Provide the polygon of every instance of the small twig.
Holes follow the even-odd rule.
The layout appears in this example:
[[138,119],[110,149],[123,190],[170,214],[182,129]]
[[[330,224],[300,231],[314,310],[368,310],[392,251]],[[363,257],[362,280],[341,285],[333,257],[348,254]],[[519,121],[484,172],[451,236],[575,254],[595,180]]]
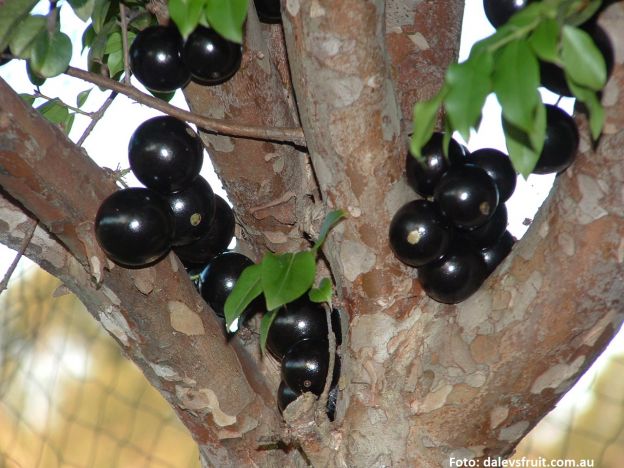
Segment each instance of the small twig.
[[113,91],[107,98],[102,105],[97,111],[93,112],[91,116],[91,120],[89,124],[79,139],[76,143],[79,146],[81,146],[94,129],[95,127],[104,115],[106,111],[113,101],[118,94],[117,92]]
[[319,398],[319,405],[318,407],[322,409],[322,414],[325,415],[325,409],[327,405],[329,393],[333,379],[334,369],[336,362],[336,341],[331,322],[332,305],[330,304],[325,306],[326,318],[328,330],[329,359],[328,372],[322,394]]
[[37,88],[34,92],[34,97],[38,98],[42,98],[48,101],[57,101],[61,105],[74,112],[88,117],[93,119],[93,113],[84,111],[76,107],[70,105],[66,103],[59,98],[53,98],[43,94]]
[[35,220],[32,225],[31,229],[27,232],[13,261],[6,272],[0,284],[0,294],[7,289],[10,279],[16,269],[19,262],[24,254],[34,235],[34,233],[39,222]]
[[171,105],[162,100],[144,93],[133,87],[118,82],[106,77],[73,67],[68,67],[65,74],[115,91],[128,97],[139,103],[147,105],[164,113],[180,119],[197,125],[205,131],[228,136],[283,143],[290,142],[300,146],[306,146],[305,137],[301,128],[266,127],[252,126],[233,123],[222,119],[213,119],[204,117]]
[[126,8],[122,2],[120,2],[119,5],[121,21],[122,44],[123,50],[124,72],[124,83],[129,86],[131,85],[131,73],[128,60],[128,48],[127,25]]
[[58,21],[58,17],[57,0],[50,0],[49,3],[49,9],[46,20],[47,20],[47,29],[49,34],[55,33],[57,26]]

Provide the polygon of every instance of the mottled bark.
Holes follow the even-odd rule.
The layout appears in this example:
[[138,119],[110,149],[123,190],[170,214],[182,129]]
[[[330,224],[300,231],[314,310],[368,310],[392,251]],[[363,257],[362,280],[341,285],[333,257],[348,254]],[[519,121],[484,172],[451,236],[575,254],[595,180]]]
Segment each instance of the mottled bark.
[[[624,9],[620,1],[609,9],[604,21],[616,44],[617,69],[603,96],[608,115],[604,137],[593,153],[583,124],[582,156],[560,179],[527,235],[477,295],[456,306],[444,306],[427,299],[416,282],[416,272],[396,261],[386,241],[388,222],[401,204],[414,196],[402,177],[408,122],[413,101],[429,97],[440,84],[444,69],[457,53],[461,1],[285,0],[283,4],[287,62],[280,27],[260,25],[251,13],[242,71],[228,84],[208,89],[192,86],[185,91],[193,111],[256,125],[303,126],[308,152],[285,145],[203,135],[236,209],[241,235],[252,252],[295,249],[307,243],[302,233],[313,231],[323,211],[343,207],[350,215],[330,235],[324,251],[337,286],[338,302],[351,321],[342,348],[341,390],[336,422],[331,424],[317,409],[313,398],[301,398],[286,411],[288,431],[274,409],[275,363],[260,360],[254,339],[233,347],[226,345],[218,321],[195,293],[174,256],[145,271],[111,267],[98,250],[92,234],[92,218],[102,198],[115,189],[111,178],[26,106],[3,83],[0,88],[0,186],[18,202],[0,199],[0,242],[18,247],[33,215],[42,223],[26,253],[62,279],[81,299],[171,403],[199,443],[203,464],[221,466],[296,466],[304,461],[296,451],[256,451],[260,442],[282,437],[302,447],[315,466],[445,466],[450,458],[508,454],[522,437],[557,401],[608,342],[623,320],[624,207],[622,201],[624,130],[624,74],[621,51]],[[296,93],[292,93],[288,63]]]

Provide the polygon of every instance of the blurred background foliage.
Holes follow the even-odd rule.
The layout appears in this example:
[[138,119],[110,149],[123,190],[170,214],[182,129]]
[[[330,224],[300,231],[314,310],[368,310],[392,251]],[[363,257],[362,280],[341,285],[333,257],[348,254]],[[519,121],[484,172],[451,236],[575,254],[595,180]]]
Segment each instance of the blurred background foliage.
[[[166,402],[148,383],[138,368],[123,357],[117,345],[89,314],[74,296],[67,293],[57,280],[35,266],[28,266],[14,276],[8,289],[0,295],[0,468],[63,467],[199,467],[197,447]],[[595,467],[618,468],[624,466],[624,352],[624,335],[618,335],[608,350],[548,417],[541,422],[518,447],[515,457],[540,458],[593,459]]]

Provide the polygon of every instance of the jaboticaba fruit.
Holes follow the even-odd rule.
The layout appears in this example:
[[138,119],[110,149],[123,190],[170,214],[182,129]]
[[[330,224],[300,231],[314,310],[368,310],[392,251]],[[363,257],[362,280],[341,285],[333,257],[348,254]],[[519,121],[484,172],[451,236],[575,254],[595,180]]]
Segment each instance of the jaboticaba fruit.
[[496,243],[506,230],[508,222],[508,216],[505,204],[501,203],[490,220],[483,225],[470,231],[462,233],[463,237],[475,246],[479,248],[483,248],[488,247]]
[[451,234],[444,220],[439,213],[434,203],[426,200],[416,200],[408,203],[398,210],[390,222],[389,237],[390,245],[398,259],[407,264],[415,267],[423,265],[439,258],[446,252],[451,238]]
[[486,276],[486,265],[478,252],[458,243],[452,245],[449,251],[442,259],[424,266],[418,269],[418,277],[423,288],[429,297],[439,302],[451,304],[462,302],[479,289]]
[[[563,69],[552,63],[540,61],[540,75],[541,85],[556,94],[563,96],[572,96],[572,92],[567,83]],[[613,47],[606,32],[598,25],[592,21],[580,26],[591,36],[604,58],[607,70],[607,78],[612,74],[614,63],[614,52]]]
[[190,79],[190,73],[185,66],[181,55],[183,44],[183,39],[176,28],[163,26],[150,26],[137,34],[129,50],[130,67],[136,78],[147,88],[152,91],[164,93],[171,92],[186,85]]
[[[307,392],[311,392],[317,395],[321,394],[325,384],[329,365],[329,345],[327,340],[315,340],[305,339],[292,346],[284,356],[281,369],[282,380],[296,392],[302,393]],[[332,381],[336,381],[339,375],[339,361],[337,356],[336,358]]]
[[212,85],[221,83],[232,77],[240,67],[242,55],[242,50],[241,46],[222,37],[214,29],[198,26],[186,41],[183,50],[183,60],[191,74],[193,80],[201,84]]
[[513,193],[516,186],[517,176],[510,159],[506,154],[498,150],[491,148],[484,148],[473,152],[466,160],[467,163],[473,164],[485,170],[494,181],[497,187],[499,194],[499,203],[503,203],[509,199]]
[[187,268],[204,265],[217,255],[225,251],[233,239],[235,231],[235,218],[232,210],[225,200],[219,196],[215,194],[215,214],[207,232],[198,240],[186,245],[174,246],[174,250]]
[[254,0],[254,2],[258,16],[261,22],[268,23],[277,23],[281,22],[280,0]]
[[158,193],[146,188],[127,188],[114,193],[103,201],[97,213],[95,221],[95,233],[99,244],[110,259],[124,266],[133,267],[139,267],[147,265],[157,260],[166,254],[170,248],[174,228],[173,215],[166,201]]
[[443,147],[443,134],[436,131],[422,149],[422,160],[418,160],[408,153],[406,160],[406,174],[409,185],[419,194],[424,197],[428,197],[432,195],[435,187],[442,176],[452,164],[463,160],[464,156],[463,150],[459,143],[452,139],[450,139],[448,160],[444,154]]
[[492,25],[497,28],[506,23],[511,17],[514,14],[527,6],[533,0],[484,0],[483,4],[486,16]]
[[172,245],[184,245],[199,239],[208,232],[213,222],[215,211],[215,197],[211,187],[207,181],[202,177],[198,175],[188,188],[172,194],[166,195],[168,201],[174,215],[175,223],[175,230]]
[[295,391],[291,388],[283,381],[282,381],[279,386],[277,394],[277,399],[278,407],[281,414],[289,404],[296,400],[300,393]]
[[564,170],[571,165],[577,153],[579,142],[579,136],[577,128],[573,118],[560,108],[552,105],[546,105],[546,110],[547,120],[544,146],[533,172],[537,174],[545,174],[559,172]]
[[200,292],[205,301],[208,303],[217,315],[224,318],[224,305],[227,298],[233,289],[243,270],[247,267],[253,265],[253,261],[244,255],[234,252],[225,252],[213,258],[201,274],[200,283]]
[[515,242],[514,238],[509,231],[506,231],[497,242],[492,246],[481,250],[480,254],[486,266],[486,274],[488,275],[492,273],[496,268],[506,257],[510,252]]
[[188,188],[200,172],[203,161],[203,147],[200,139],[196,132],[184,122],[173,117],[167,116],[158,116],[145,121],[135,130],[130,139],[128,151],[130,168],[136,177],[146,186],[162,193],[171,193]]
[[327,339],[328,332],[326,314],[324,308],[321,304],[311,302],[305,294],[300,298],[283,306],[277,314],[269,330],[266,345],[267,349],[277,358],[281,360],[288,350],[296,343],[306,338],[318,340]]
[[434,197],[442,214],[455,226],[462,229],[471,229],[481,226],[491,218],[498,206],[499,198],[498,190],[494,181],[483,169],[472,164],[454,165],[445,173],[436,187]]

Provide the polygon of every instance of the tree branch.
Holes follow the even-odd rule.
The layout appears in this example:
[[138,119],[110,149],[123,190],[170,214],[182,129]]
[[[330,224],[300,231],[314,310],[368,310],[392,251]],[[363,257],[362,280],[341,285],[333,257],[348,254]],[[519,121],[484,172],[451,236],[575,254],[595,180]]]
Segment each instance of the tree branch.
[[118,82],[114,80],[73,67],[68,67],[65,73],[70,76],[113,90],[143,104],[180,119],[197,125],[207,132],[223,135],[281,143],[287,142],[300,146],[305,146],[305,138],[300,128],[281,128],[244,125],[228,122],[224,120],[207,118],[178,108],[169,104],[162,100],[144,93],[133,87]]
[[113,91],[106,99],[100,108],[96,112],[91,113],[91,120],[81,136],[76,143],[78,147],[83,145],[83,144],[99,122],[118,94],[117,92]]
[[23,240],[17,251],[16,256],[7,270],[3,278],[0,282],[0,294],[7,289],[8,284],[21,259],[33,237],[36,228],[38,224],[35,219],[32,223],[32,228],[25,233]]

